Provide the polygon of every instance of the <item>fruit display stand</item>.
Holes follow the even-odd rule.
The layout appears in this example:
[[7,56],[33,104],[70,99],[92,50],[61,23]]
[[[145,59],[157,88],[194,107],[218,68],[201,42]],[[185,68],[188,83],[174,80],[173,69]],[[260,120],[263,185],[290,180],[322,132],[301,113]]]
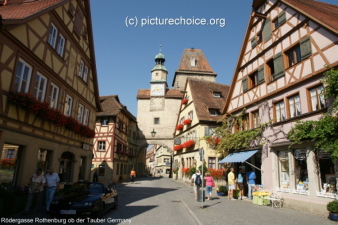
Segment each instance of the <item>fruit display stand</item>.
[[269,205],[270,203],[270,201],[266,199],[264,199],[264,197],[268,197],[270,195],[269,191],[264,190],[261,190],[253,192],[253,203],[259,205]]

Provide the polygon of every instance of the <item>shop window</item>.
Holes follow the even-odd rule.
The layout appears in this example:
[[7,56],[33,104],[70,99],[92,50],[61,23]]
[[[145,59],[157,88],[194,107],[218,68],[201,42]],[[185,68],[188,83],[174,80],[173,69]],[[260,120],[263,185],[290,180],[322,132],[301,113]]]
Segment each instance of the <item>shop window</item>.
[[317,154],[317,156],[320,168],[321,184],[322,192],[327,193],[337,193],[336,186],[335,166],[331,158],[330,159],[331,152],[326,152],[323,150],[318,150],[316,154]]
[[7,183],[14,184],[14,177],[16,176],[17,170],[18,169],[16,169],[19,164],[20,157],[19,146],[14,145],[4,144],[0,157],[0,183]]
[[280,151],[278,152],[279,166],[279,172],[280,188],[290,188],[290,175],[289,162],[288,151]]
[[322,92],[323,90],[323,85],[316,87],[309,90],[310,94],[311,102],[312,111],[314,111],[325,108],[326,107],[326,103]]
[[309,184],[307,165],[306,159],[307,157],[306,150],[302,149],[295,149],[293,153],[294,154],[295,162],[295,176],[296,180],[297,190],[308,190],[308,182]]
[[98,176],[105,176],[105,165],[99,165]]

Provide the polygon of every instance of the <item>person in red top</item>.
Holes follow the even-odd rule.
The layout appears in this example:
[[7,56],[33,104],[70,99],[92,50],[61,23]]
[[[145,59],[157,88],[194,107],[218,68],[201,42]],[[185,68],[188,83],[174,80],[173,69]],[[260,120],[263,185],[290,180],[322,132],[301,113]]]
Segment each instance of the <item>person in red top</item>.
[[208,200],[212,200],[212,192],[213,182],[214,184],[213,178],[210,173],[211,172],[206,172],[204,180],[205,178],[206,182],[206,189]]
[[133,168],[130,173],[130,177],[133,184],[134,182],[134,180],[136,176],[136,173]]

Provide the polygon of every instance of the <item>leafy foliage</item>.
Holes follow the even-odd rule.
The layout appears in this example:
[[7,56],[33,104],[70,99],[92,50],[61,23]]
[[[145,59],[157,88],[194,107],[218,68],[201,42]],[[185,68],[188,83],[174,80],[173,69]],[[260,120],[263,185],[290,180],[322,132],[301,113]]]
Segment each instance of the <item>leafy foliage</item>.
[[[289,140],[295,142],[292,144],[297,144],[301,143],[305,140],[315,141],[315,150],[322,149],[326,152],[331,152],[331,159],[338,159],[338,141],[337,137],[338,131],[338,119],[335,115],[326,114],[317,121],[297,121],[296,125],[290,130],[287,136]],[[321,80],[326,85],[323,90],[324,98],[327,100],[332,99],[331,112],[337,111],[338,107],[338,71],[331,69],[324,73],[325,77]]]
[[236,116],[230,114],[226,117],[219,121],[222,125],[216,128],[212,135],[203,137],[206,141],[211,140],[216,137],[220,137],[219,141],[217,145],[215,145],[215,150],[223,157],[227,156],[230,150],[237,150],[245,148],[252,147],[263,144],[263,135],[262,137],[263,132],[266,128],[271,122],[261,124],[258,128],[254,129],[242,130],[237,132],[233,132],[233,130],[236,126],[240,128],[243,122],[243,117],[245,108],[242,113]]
[[327,210],[332,213],[337,214],[338,214],[338,201],[334,200],[336,201],[332,201],[327,204]]
[[314,147],[315,145],[315,150],[322,149],[326,152],[332,152],[331,157],[334,158],[338,158],[338,141],[337,137],[338,131],[338,118],[331,116],[323,116],[320,120],[316,121],[297,121],[296,125],[290,130],[287,136],[290,141],[291,139],[294,143],[292,144],[297,144],[301,143],[305,140],[310,140],[315,142]]
[[326,85],[324,88],[323,95],[324,93],[324,98],[328,100],[328,99],[332,99],[332,104],[330,108],[330,109],[337,110],[338,108],[338,70],[331,69],[324,73],[325,76],[322,80],[322,82]]

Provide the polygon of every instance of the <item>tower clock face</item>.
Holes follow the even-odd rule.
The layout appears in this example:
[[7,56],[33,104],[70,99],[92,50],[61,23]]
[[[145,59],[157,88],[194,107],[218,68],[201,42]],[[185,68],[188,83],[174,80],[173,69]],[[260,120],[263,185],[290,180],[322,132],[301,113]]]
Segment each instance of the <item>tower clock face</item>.
[[164,89],[164,84],[152,84],[151,87],[151,96],[163,96],[165,92]]

